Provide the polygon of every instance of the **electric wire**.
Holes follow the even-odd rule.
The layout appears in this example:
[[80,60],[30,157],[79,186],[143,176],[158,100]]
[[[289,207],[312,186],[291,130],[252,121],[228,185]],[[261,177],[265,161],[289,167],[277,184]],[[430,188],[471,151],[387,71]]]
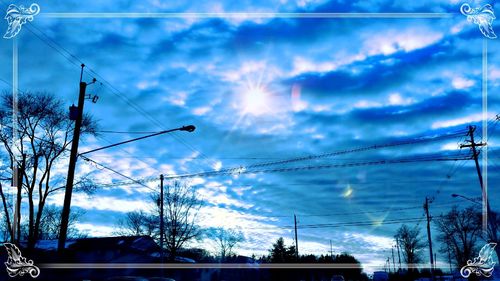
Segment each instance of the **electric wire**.
[[[129,99],[118,89],[107,80],[91,68],[88,65],[84,71],[84,72],[97,78],[109,88],[111,93],[116,96],[140,114],[146,118],[164,131],[164,127],[162,123],[148,112],[134,102]],[[79,66],[78,63],[83,66],[84,62],[61,45],[47,35],[41,30],[33,23],[29,21],[28,30],[34,34],[39,39],[65,58],[71,63],[75,65]],[[188,143],[180,136],[173,134],[169,134],[169,136],[175,139],[189,149],[201,157],[208,161],[212,161],[208,157]],[[41,34],[45,37],[45,39],[29,28],[30,26],[37,30]],[[214,164],[215,162],[211,163]]]
[[143,183],[140,182],[113,169],[95,161],[85,156],[81,155],[78,157],[81,157],[83,160],[88,161],[103,168],[121,176],[130,180],[137,184],[138,184],[151,190],[156,192],[157,191],[152,188],[151,188]]

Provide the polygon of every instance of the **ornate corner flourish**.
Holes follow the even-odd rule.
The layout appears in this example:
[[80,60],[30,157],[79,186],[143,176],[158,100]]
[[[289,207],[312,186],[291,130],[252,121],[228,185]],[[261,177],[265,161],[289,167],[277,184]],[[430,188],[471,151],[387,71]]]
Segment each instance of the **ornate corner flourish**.
[[8,274],[10,277],[23,276],[27,273],[33,278],[39,277],[40,269],[36,266],[35,266],[32,260],[26,260],[26,258],[21,255],[21,252],[16,245],[9,243],[4,243],[4,246],[6,249],[9,257],[5,263]]
[[38,4],[32,3],[29,8],[25,8],[21,4],[19,7],[13,4],[9,5],[6,15],[4,19],[6,19],[8,23],[8,28],[6,32],[2,38],[9,39],[15,37],[20,31],[23,24],[24,24],[28,21],[32,21],[34,17],[40,12],[40,8]]
[[495,18],[493,7],[489,4],[487,4],[482,7],[475,8],[471,8],[469,4],[465,3],[460,7],[460,11],[463,15],[467,16],[467,20],[472,22],[478,25],[480,30],[484,36],[488,38],[493,39],[497,38],[492,27],[492,23]]
[[466,265],[461,268],[460,273],[464,278],[468,278],[473,272],[478,276],[490,277],[492,275],[494,267],[496,263],[493,261],[492,256],[495,252],[494,250],[497,243],[489,243],[482,247],[479,253],[479,256],[472,261],[468,260]]

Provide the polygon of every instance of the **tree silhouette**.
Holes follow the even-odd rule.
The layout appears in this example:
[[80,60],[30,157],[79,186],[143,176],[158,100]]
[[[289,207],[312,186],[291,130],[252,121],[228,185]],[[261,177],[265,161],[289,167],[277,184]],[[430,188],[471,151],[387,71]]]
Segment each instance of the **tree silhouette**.
[[[66,188],[62,183],[65,177],[54,172],[55,168],[66,155],[73,136],[73,122],[69,119],[65,104],[52,94],[45,92],[21,92],[16,100],[10,93],[4,93],[1,98],[0,105],[0,141],[2,145],[0,154],[7,165],[0,169],[2,179],[8,179],[16,177],[22,179],[23,185],[18,187],[17,193],[18,198],[25,196],[28,203],[28,247],[32,249],[39,238],[45,204],[49,196]],[[0,196],[4,207],[6,224],[12,240],[20,238],[13,235],[21,228],[21,221],[19,218],[17,225],[13,225],[12,217],[8,211],[8,204],[5,199],[5,192],[0,184]],[[83,119],[81,135],[95,134],[96,124],[87,114]],[[95,187],[87,178],[79,181],[75,185],[75,190],[92,191]],[[15,174],[16,167],[25,167]]]
[[244,236],[242,232],[234,229],[227,229],[220,227],[218,228],[214,228],[207,230],[207,236],[216,242],[217,248],[219,255],[220,260],[223,261],[229,256],[233,254],[233,249],[236,245],[244,240]]
[[408,267],[408,270],[411,271],[411,265],[418,263],[422,261],[421,252],[426,245],[420,235],[420,229],[416,226],[411,228],[404,223],[396,232],[395,238],[399,240],[403,255],[405,261]]
[[286,247],[284,241],[283,237],[281,237],[277,239],[277,240],[272,246],[272,248],[268,251],[270,252],[269,257],[269,261],[272,263],[284,263],[291,262],[295,261],[295,248],[294,246]]
[[481,235],[481,213],[477,211],[472,206],[460,211],[456,205],[449,212],[436,220],[439,232],[440,232],[439,239],[449,250],[452,256],[455,260],[457,266],[461,266],[466,265],[468,259],[472,258],[476,252],[476,243]]
[[[196,191],[186,184],[181,182],[176,181],[165,185],[164,190],[164,246],[170,254],[169,256],[171,261],[175,260],[178,251],[189,241],[200,237],[201,231],[197,223],[197,218],[202,202],[198,197]],[[153,194],[152,199],[154,206],[152,213],[141,211],[129,212],[118,224],[117,234],[124,235],[149,235],[159,242],[160,212],[160,194]]]

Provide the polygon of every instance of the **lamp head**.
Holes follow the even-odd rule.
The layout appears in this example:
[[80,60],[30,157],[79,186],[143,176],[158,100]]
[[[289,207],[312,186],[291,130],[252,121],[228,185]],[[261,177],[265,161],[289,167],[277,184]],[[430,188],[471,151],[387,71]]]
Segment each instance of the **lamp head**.
[[179,129],[182,131],[192,132],[195,131],[196,127],[193,125],[187,125],[189,126],[184,126]]

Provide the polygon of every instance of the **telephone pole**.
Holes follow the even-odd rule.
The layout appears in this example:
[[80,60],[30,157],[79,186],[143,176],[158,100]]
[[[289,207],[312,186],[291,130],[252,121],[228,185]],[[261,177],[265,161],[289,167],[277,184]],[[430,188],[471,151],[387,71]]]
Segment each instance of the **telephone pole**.
[[164,234],[164,192],[163,185],[164,177],[162,173],[160,176],[160,225],[160,251],[161,263],[163,263],[164,259],[164,253],[163,248],[164,238],[163,240]]
[[399,267],[398,271],[401,271],[401,260],[400,255],[399,242],[399,238],[396,238],[396,244],[398,256]]
[[474,126],[469,126],[468,128],[469,130],[467,134],[470,138],[470,140],[466,140],[470,144],[464,144],[460,145],[460,148],[470,147],[473,153],[473,158],[475,162],[476,172],[477,172],[480,185],[482,192],[483,206],[486,205],[486,210],[482,210],[487,212],[488,216],[483,216],[483,230],[487,229],[488,220],[487,222],[490,211],[489,203],[487,197],[486,191],[484,186],[483,179],[480,168],[478,159],[479,153],[476,148],[487,145],[484,143],[476,143],[474,139],[474,134],[476,127]]
[[429,200],[428,197],[425,198],[424,209],[426,213],[427,223],[427,231],[429,247],[430,255],[430,261],[431,269],[430,267],[431,277],[433,281],[434,279],[434,269],[433,271],[434,264],[434,260],[433,262],[434,257],[432,247],[431,231],[430,226],[430,220],[431,218],[429,214],[429,203],[433,202],[431,201],[433,200]]
[[76,118],[71,149],[69,163],[67,180],[65,192],[64,203],[62,212],[61,217],[61,223],[58,244],[58,251],[61,252],[64,250],[68,227],[72,194],[76,163],[78,155],[78,148],[81,128],[83,117],[84,104],[86,91],[86,87],[91,84],[95,82],[95,78],[92,83],[87,83],[82,81],[83,71],[85,66],[83,63],[81,66],[81,76],[80,78],[79,89],[78,110]]
[[330,238],[330,252],[332,260],[333,260],[333,250],[332,241]]
[[392,246],[391,249],[392,254],[393,266],[394,272],[396,272],[395,262],[394,251],[394,246]]
[[297,262],[298,260],[299,254],[298,249],[298,245],[297,228],[297,221],[295,213],[294,216],[294,221],[295,237],[295,243],[296,253],[295,251],[296,257]]
[[[469,130],[467,134],[470,138],[470,140],[466,140],[469,144],[461,144],[459,148],[470,147],[472,151],[476,169],[482,193],[483,211],[482,221],[483,229],[483,233],[488,237],[488,226],[490,231],[491,236],[488,240],[493,242],[498,243],[497,229],[497,225],[493,216],[492,218],[492,214],[487,195],[487,186],[484,185],[478,159],[479,151],[475,148],[488,145],[485,143],[476,143],[474,139],[475,126],[469,126],[468,128]],[[495,249],[497,256],[500,256],[500,250],[497,246]],[[497,119],[499,118],[497,114]]]

